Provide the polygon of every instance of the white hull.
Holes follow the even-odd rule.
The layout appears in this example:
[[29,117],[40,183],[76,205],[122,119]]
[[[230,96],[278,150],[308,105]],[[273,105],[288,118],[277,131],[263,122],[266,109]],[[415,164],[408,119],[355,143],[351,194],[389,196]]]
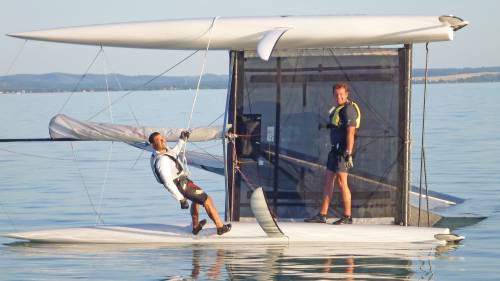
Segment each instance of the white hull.
[[197,236],[192,235],[190,226],[152,224],[117,226],[100,226],[69,228],[46,230],[13,233],[2,235],[6,237],[37,242],[60,243],[98,243],[123,244],[256,244],[319,243],[323,242],[346,243],[432,243],[445,244],[435,238],[435,234],[449,234],[449,230],[445,228],[405,227],[393,225],[339,225],[291,222],[282,222],[278,224],[287,237],[273,238],[268,237],[256,222],[235,222],[230,232],[221,236],[217,235],[214,227],[209,225]]

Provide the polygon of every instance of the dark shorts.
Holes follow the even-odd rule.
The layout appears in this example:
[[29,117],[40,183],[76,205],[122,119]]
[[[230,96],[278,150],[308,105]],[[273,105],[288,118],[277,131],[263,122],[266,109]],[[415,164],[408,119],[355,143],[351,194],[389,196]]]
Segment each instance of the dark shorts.
[[[209,195],[205,193],[202,188],[198,186],[192,181],[188,178],[183,176],[173,181],[174,182],[183,196],[192,201],[196,203],[204,206],[205,203]],[[186,186],[183,188],[184,184]]]
[[340,151],[335,150],[337,149],[333,149],[329,152],[328,157],[327,163],[326,165],[327,169],[335,173],[339,172],[343,172],[347,173],[349,171],[348,170],[345,165],[345,159]]

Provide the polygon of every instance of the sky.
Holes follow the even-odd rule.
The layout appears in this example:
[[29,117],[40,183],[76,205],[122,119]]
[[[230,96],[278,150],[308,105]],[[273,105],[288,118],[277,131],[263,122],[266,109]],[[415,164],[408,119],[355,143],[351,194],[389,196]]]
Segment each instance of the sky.
[[[430,43],[429,67],[434,68],[500,66],[500,55],[495,51],[500,50],[500,21],[494,21],[500,9],[500,1],[490,0],[473,1],[457,0],[436,0],[404,1],[383,0],[371,1],[351,0],[347,1],[325,0],[294,1],[290,0],[255,0],[247,1],[231,0],[196,1],[186,0],[143,0],[139,1],[123,0],[18,0],[14,1],[0,0],[0,34],[73,26],[122,22],[222,16],[318,15],[431,15],[435,16],[452,14],[470,22],[469,26],[455,33],[455,39],[450,42]],[[30,41],[25,44],[23,40],[0,35],[0,75],[24,73],[34,74],[56,72],[83,74],[98,51],[98,47]],[[104,47],[107,63],[101,58],[89,72],[94,73],[103,73],[108,69],[113,72],[131,75],[144,74],[158,74],[188,54],[184,51],[132,49]],[[215,51],[208,53],[207,73],[227,74],[228,62],[227,52]],[[201,68],[201,54],[169,73],[171,75],[198,75]],[[414,67],[421,68],[425,63],[424,44],[416,44],[414,48]],[[19,52],[19,56],[11,68],[10,66]]]

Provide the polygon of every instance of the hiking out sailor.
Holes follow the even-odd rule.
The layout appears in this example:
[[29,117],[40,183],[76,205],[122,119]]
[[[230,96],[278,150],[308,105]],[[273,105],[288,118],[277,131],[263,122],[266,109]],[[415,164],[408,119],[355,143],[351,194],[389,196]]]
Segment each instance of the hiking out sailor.
[[181,150],[186,141],[189,137],[189,131],[182,131],[177,144],[173,149],[169,149],[163,136],[157,132],[152,133],[149,137],[149,141],[154,149],[150,162],[153,173],[158,182],[164,185],[168,192],[179,202],[182,209],[189,209],[189,204],[187,200],[191,201],[192,232],[195,236],[200,232],[206,223],[206,219],[199,221],[199,205],[203,206],[209,216],[216,226],[218,236],[230,231],[232,224],[223,224],[211,197],[186,176],[184,167],[178,159]]
[[318,214],[310,218],[307,218],[303,221],[308,222],[326,223],[326,218],[332,197],[335,181],[339,187],[342,198],[344,213],[342,217],[332,224],[352,224],[351,207],[351,193],[349,188],[347,179],[349,170],[354,167],[353,160],[353,150],[354,146],[356,129],[359,128],[361,113],[356,103],[348,99],[349,91],[349,87],[347,83],[342,82],[337,84],[333,87],[333,95],[338,105],[332,107],[329,113],[330,122],[327,126],[330,130],[331,149],[328,155],[326,176],[322,202],[320,209]]

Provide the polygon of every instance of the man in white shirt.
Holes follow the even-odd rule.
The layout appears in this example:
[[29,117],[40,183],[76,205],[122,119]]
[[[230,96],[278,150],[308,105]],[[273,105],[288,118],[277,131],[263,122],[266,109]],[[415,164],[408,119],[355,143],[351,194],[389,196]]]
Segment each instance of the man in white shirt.
[[203,205],[207,213],[217,227],[217,234],[221,235],[231,230],[231,224],[223,224],[219,216],[216,208],[211,197],[189,179],[184,172],[184,168],[178,159],[181,149],[189,136],[189,132],[183,131],[176,146],[172,150],[167,147],[165,140],[161,134],[157,132],[152,133],[149,137],[149,141],[154,149],[151,159],[151,166],[154,174],[158,182],[162,184],[173,197],[180,202],[181,208],[185,209],[189,208],[188,200],[192,201],[191,206],[191,212],[193,231],[194,236],[198,234],[206,223],[205,219],[198,221],[199,217],[199,209],[198,205]]

